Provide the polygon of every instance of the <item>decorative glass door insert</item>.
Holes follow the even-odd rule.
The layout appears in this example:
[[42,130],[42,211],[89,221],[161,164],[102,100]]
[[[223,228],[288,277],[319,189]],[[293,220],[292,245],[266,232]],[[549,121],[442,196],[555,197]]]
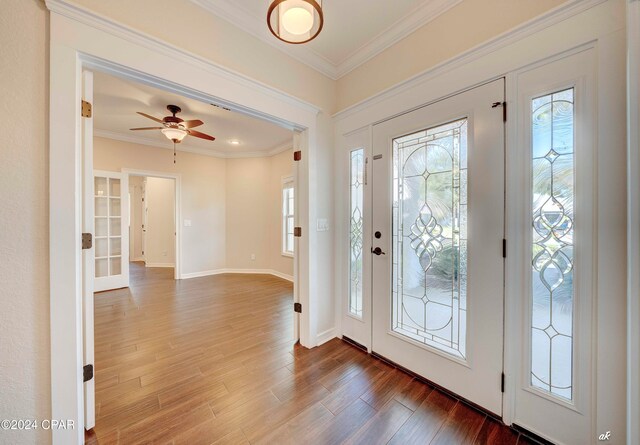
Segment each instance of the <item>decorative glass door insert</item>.
[[363,211],[364,199],[364,180],[365,162],[364,149],[357,149],[350,152],[350,266],[349,313],[358,317],[362,317],[363,313],[363,230],[364,215]]
[[393,252],[392,275],[392,330],[413,340],[445,352],[459,358],[465,359],[466,332],[467,224],[467,118],[398,138],[393,140],[393,181],[392,240]]
[[531,381],[531,385],[565,399],[572,400],[573,316],[573,296],[574,178],[574,89],[569,89],[536,98],[532,100],[532,223],[533,233],[532,256]]

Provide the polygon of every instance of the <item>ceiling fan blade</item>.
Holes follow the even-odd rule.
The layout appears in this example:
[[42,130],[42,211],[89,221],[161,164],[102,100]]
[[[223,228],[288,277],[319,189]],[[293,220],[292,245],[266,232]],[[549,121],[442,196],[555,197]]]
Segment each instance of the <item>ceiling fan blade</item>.
[[203,121],[199,120],[195,120],[183,121],[181,124],[185,126],[185,128],[189,129],[190,128],[194,128],[203,125],[204,123]]
[[189,134],[189,135],[203,139],[214,141],[215,139],[215,137],[193,130],[188,130]]
[[130,130],[134,131],[141,130],[160,130],[164,128],[165,127],[142,127],[138,128],[131,128]]
[[160,119],[154,117],[145,113],[141,112],[136,112],[139,114],[150,119],[159,123],[163,123],[164,122]]

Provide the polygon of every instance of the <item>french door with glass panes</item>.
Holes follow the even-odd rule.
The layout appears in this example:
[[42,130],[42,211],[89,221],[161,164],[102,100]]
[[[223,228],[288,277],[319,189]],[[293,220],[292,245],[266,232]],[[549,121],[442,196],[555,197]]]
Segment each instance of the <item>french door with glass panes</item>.
[[373,126],[372,167],[372,235],[372,348],[373,352],[416,373],[497,415],[502,414],[503,328],[503,248],[504,226],[504,128],[502,104],[504,100],[504,79],[499,79]]
[[95,247],[95,275],[94,288],[96,292],[125,287],[129,287],[129,258],[128,223],[129,219],[128,190],[128,176],[121,173],[102,171],[94,171],[94,207],[95,229],[94,243]]

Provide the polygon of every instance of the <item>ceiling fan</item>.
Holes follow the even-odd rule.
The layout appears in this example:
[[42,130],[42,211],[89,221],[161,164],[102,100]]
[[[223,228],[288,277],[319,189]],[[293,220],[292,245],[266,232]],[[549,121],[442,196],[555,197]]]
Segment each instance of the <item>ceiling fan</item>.
[[148,114],[141,112],[136,112],[139,114],[163,125],[164,126],[152,127],[131,128],[132,131],[147,130],[159,130],[170,140],[176,144],[180,143],[186,136],[191,136],[211,141],[215,141],[215,137],[209,135],[198,131],[192,130],[192,128],[200,126],[205,123],[198,119],[186,121],[176,116],[176,115],[182,111],[181,108],[175,105],[167,105],[167,109],[172,113],[172,116],[167,116],[162,119],[156,118]]

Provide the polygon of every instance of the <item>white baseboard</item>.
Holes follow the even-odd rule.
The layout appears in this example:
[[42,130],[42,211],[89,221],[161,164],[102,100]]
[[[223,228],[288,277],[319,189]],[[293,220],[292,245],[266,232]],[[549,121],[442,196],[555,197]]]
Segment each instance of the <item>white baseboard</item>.
[[204,271],[199,272],[189,273],[183,273],[180,278],[183,279],[187,279],[224,274],[261,274],[272,275],[277,277],[288,281],[293,282],[293,277],[271,269],[218,269],[214,270]]
[[149,262],[145,263],[145,267],[150,268],[174,268],[176,264],[172,263],[147,263]]
[[130,258],[130,262],[143,262],[145,261],[144,257],[139,257],[131,259]]
[[317,335],[317,346],[319,346],[337,337],[336,329],[335,328],[331,328],[331,329],[325,331]]
[[294,277],[292,275],[288,275],[281,272],[275,270],[271,270],[270,273],[270,274],[288,281],[292,282],[294,281]]

